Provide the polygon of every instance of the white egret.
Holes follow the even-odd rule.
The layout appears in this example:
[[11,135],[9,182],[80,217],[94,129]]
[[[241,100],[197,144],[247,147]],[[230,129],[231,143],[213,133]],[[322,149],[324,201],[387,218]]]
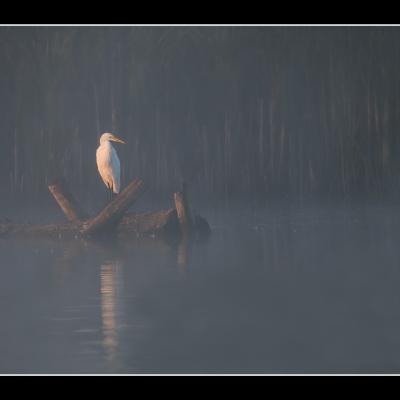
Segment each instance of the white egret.
[[126,144],[123,140],[110,133],[103,133],[100,138],[100,145],[96,152],[96,158],[98,170],[101,177],[104,183],[110,191],[112,196],[113,193],[118,194],[120,190],[120,162],[116,151],[110,142],[113,141],[119,143]]

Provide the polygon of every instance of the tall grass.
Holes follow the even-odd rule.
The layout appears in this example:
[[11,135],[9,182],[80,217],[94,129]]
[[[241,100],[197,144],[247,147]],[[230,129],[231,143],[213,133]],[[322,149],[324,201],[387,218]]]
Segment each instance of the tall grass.
[[122,161],[123,179],[142,176],[155,196],[169,193],[184,179],[207,196],[231,197],[244,195],[303,197],[322,195],[348,197],[359,194],[393,193],[399,189],[400,163],[400,28],[302,27],[85,27],[0,27],[0,129],[1,135],[0,158],[1,196],[41,196],[45,193],[47,183],[56,175],[64,174],[81,196],[90,196],[103,190],[97,174],[94,155],[100,133],[113,130],[127,140],[127,146],[118,148]]

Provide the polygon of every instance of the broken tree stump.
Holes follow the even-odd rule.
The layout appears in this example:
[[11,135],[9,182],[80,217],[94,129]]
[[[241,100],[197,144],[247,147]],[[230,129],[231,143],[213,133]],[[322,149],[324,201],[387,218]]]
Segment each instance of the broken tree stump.
[[126,211],[140,195],[144,189],[144,182],[138,178],[134,180],[119,194],[95,217],[84,223],[83,227],[81,231],[82,235],[86,236],[98,234],[118,224]]
[[192,232],[193,228],[193,222],[189,205],[187,197],[187,188],[185,182],[182,185],[182,191],[174,193],[174,197],[175,205],[179,222],[180,223],[181,231],[183,235],[188,235]]
[[88,214],[84,213],[76,200],[73,196],[68,189],[64,179],[59,179],[50,185],[49,184],[48,188],[68,220],[75,223],[79,223],[88,218]]

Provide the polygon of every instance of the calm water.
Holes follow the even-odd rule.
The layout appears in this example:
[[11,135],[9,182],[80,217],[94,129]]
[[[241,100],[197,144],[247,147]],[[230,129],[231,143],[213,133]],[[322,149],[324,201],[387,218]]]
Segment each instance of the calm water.
[[214,230],[207,242],[169,244],[153,240],[104,246],[81,242],[17,241],[0,239],[0,373],[359,373],[400,372],[400,208],[360,207],[323,207],[305,208],[273,207],[261,210],[236,209],[205,212]]

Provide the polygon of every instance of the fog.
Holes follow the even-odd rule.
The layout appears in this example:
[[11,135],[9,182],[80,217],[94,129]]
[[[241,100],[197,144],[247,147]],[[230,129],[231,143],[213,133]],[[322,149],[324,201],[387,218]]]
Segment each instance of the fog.
[[1,72],[0,77],[0,128],[3,141],[0,150],[1,196],[45,196],[46,184],[58,175],[65,175],[82,198],[103,189],[96,171],[94,152],[101,132],[112,131],[125,139],[128,145],[119,147],[124,180],[137,176],[143,177],[155,197],[163,196],[183,179],[200,195],[231,199],[235,196],[251,196],[299,198],[321,196],[344,198],[359,195],[395,195],[399,187],[399,144],[397,132],[399,125],[399,29],[387,27],[20,27],[0,27]]
[[212,233],[206,238],[164,240],[154,237],[102,241],[75,239],[9,238],[0,233],[0,373],[400,373],[399,233],[400,167],[400,29],[395,27],[61,27],[1,27],[0,32],[0,220],[42,223],[66,221],[46,186],[61,175],[91,216],[100,210],[107,202],[107,191],[97,171],[95,153],[101,133],[111,132],[126,140],[126,145],[115,145],[121,161],[122,187],[138,176],[144,180],[147,191],[129,211],[156,211],[173,207],[173,193],[186,181],[191,205],[209,222]]

